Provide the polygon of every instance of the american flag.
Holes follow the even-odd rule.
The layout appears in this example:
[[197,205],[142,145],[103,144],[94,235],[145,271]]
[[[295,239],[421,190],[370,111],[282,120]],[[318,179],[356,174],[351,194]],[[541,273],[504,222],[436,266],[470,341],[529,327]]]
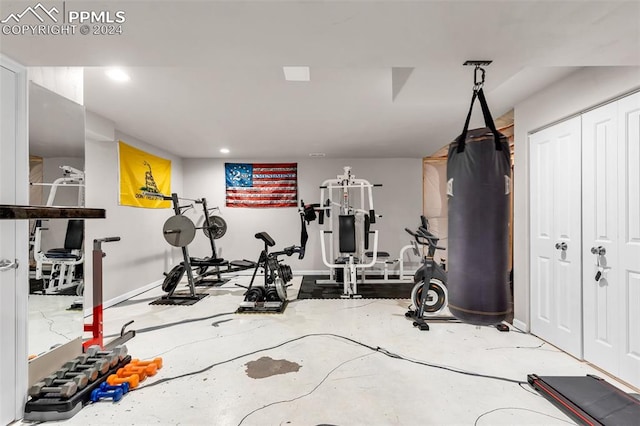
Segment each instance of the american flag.
[[276,207],[297,207],[297,163],[258,163],[254,164],[240,163],[225,163],[226,197],[226,207],[233,207],[271,208]]

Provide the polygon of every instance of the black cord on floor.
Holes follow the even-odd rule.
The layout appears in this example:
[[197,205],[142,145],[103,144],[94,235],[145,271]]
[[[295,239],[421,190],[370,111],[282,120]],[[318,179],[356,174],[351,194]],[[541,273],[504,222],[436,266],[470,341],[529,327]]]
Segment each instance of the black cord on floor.
[[[203,317],[195,318],[178,321],[170,323],[163,324],[157,325],[135,330],[136,334],[154,331],[179,325],[211,319],[216,318],[221,316],[230,315],[234,314],[236,312],[225,312]],[[121,336],[119,334],[105,335],[104,338],[115,337]]]
[[271,406],[283,403],[292,402],[303,398],[311,394],[317,390],[328,378],[331,374],[344,365],[351,362],[364,357],[374,355],[371,353],[363,355],[345,361],[341,363],[328,372],[323,378],[313,389],[306,393],[297,397],[291,399],[285,400],[276,401],[265,405],[254,410],[248,413],[242,418],[238,424],[240,426],[248,417],[257,412]]
[[229,359],[212,364],[199,370],[186,373],[177,376],[164,378],[158,381],[136,389],[138,391],[174,380],[203,373],[217,366],[229,363],[242,358],[262,352],[275,349],[306,338],[315,337],[332,337],[347,341],[395,359],[401,360],[428,367],[440,369],[468,376],[484,378],[518,384],[525,384],[528,382],[503,377],[472,372],[462,370],[451,367],[434,364],[418,360],[413,360],[394,353],[380,347],[375,347],[358,341],[348,337],[330,333],[312,333],[288,340],[273,346],[238,355]]
[[477,417],[474,423],[474,426],[478,426],[478,421],[483,417],[491,413],[504,410],[515,410],[526,411],[538,414],[558,420],[568,424],[575,425],[575,423],[566,420],[561,418],[544,413],[537,411],[525,408],[515,407],[500,407],[502,408],[497,408],[486,412]]

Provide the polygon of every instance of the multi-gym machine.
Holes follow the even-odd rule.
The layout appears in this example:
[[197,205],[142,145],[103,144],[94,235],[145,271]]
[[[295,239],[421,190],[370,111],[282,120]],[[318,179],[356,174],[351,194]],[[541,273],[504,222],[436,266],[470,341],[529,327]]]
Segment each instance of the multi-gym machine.
[[[83,294],[84,285],[82,277],[81,268],[85,258],[82,248],[84,237],[84,222],[80,220],[70,220],[66,231],[64,247],[52,249],[44,253],[41,248],[42,232],[49,229],[43,226],[44,220],[37,219],[30,236],[30,247],[33,251],[33,255],[35,262],[35,269],[30,272],[30,277],[39,280],[43,279],[43,294],[56,294],[63,291],[75,288],[75,293],[79,296]],[[31,186],[49,186],[50,190],[45,206],[53,206],[59,189],[65,187],[78,187],[78,197],[77,206],[84,206],[84,183],[85,175],[84,171],[68,166],[59,166],[64,175],[50,183],[30,183]]]
[[[183,261],[174,267],[170,272],[166,273],[162,288],[168,294],[151,303],[156,304],[172,304],[189,305],[195,303],[207,295],[202,293],[197,293],[195,287],[201,284],[221,284],[227,281],[222,279],[220,274],[236,272],[254,267],[254,262],[244,260],[228,261],[217,256],[215,241],[226,233],[226,223],[220,216],[210,216],[210,211],[215,209],[208,209],[206,198],[198,199],[190,199],[179,197],[175,192],[170,196],[160,195],[163,199],[172,201],[175,215],[169,218],[163,226],[163,233],[165,240],[171,245],[182,249]],[[189,256],[188,245],[194,240],[197,229],[202,229],[210,242],[213,256],[204,258],[197,258]],[[202,205],[204,216],[204,222],[202,226],[197,227],[192,220],[183,214],[188,209],[192,208],[195,204]],[[189,290],[189,294],[176,294],[175,290],[186,272]],[[180,201],[189,201],[193,204],[180,205]],[[216,278],[210,279],[211,275]],[[197,276],[194,272],[198,272]]]
[[[364,269],[370,268],[376,264],[378,253],[378,230],[370,231],[370,224],[376,222],[376,215],[373,203],[373,188],[382,184],[371,184],[368,180],[358,179],[351,173],[351,167],[344,167],[344,175],[338,175],[336,179],[325,180],[320,187],[320,203],[317,209],[319,213],[319,224],[325,226],[320,231],[320,239],[323,263],[330,268],[330,275],[329,280],[317,280],[316,284],[343,284],[343,298],[359,297],[357,290],[358,278],[358,270],[362,271],[360,276],[364,276]],[[369,249],[369,233],[373,233],[373,249],[369,256],[365,256],[365,251]],[[334,225],[335,213],[332,209],[337,209],[337,230]],[[360,196],[352,196],[352,192],[358,192]],[[339,198],[334,200],[336,192]],[[325,240],[328,235],[328,245]],[[338,246],[336,251],[336,241]]]

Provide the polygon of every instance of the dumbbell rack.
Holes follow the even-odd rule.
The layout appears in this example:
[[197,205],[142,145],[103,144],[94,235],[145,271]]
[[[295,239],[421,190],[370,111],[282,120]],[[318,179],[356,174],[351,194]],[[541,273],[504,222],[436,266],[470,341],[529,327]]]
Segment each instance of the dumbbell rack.
[[47,397],[46,394],[42,397],[32,398],[25,404],[24,420],[33,421],[50,421],[65,420],[71,418],[81,410],[84,405],[88,404],[91,400],[91,394],[93,390],[99,387],[101,383],[105,381],[109,375],[115,374],[121,368],[130,363],[132,357],[127,355],[106,373],[99,376],[95,381],[90,383],[84,388],[68,398],[52,397]]

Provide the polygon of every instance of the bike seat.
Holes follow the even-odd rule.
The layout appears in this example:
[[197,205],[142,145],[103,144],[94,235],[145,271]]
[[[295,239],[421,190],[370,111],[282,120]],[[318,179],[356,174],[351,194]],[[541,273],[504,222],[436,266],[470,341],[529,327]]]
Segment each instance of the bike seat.
[[264,242],[267,246],[271,247],[275,246],[275,242],[270,236],[267,232],[260,232],[255,234],[255,238],[264,241]]

